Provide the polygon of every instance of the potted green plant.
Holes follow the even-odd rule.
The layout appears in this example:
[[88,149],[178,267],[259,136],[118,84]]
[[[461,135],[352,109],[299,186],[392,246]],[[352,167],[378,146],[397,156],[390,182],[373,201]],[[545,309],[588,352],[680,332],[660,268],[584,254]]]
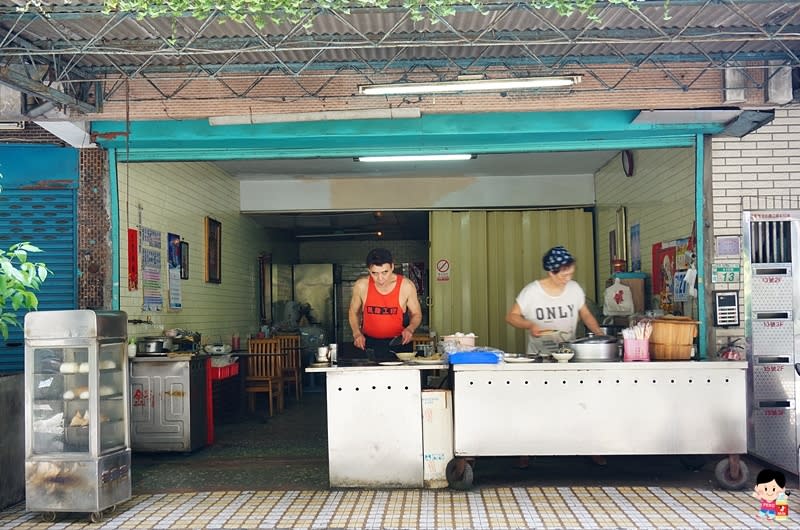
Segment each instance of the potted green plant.
[[29,254],[41,252],[39,248],[27,242],[13,244],[7,251],[0,249],[0,333],[5,341],[8,337],[9,326],[22,326],[16,312],[21,309],[28,310],[36,310],[38,306],[38,298],[34,292],[38,291],[50,272],[44,263],[29,261]]

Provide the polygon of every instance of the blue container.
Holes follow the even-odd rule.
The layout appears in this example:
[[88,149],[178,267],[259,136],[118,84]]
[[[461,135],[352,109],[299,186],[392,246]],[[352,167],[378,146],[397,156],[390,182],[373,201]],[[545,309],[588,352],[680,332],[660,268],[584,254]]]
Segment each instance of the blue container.
[[473,350],[471,351],[457,352],[449,354],[449,362],[452,364],[495,364],[499,363],[501,357],[499,353],[494,351],[489,351]]

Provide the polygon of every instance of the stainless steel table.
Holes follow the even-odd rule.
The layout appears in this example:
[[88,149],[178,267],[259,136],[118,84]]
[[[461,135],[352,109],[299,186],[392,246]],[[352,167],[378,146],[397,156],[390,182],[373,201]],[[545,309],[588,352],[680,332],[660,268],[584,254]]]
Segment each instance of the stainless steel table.
[[746,393],[745,378],[746,362],[631,362],[498,364],[494,365],[453,365],[454,377],[455,455],[622,455],[645,454],[736,454],[746,453]]
[[307,373],[326,373],[329,473],[330,487],[399,487],[418,488],[423,486],[423,455],[421,370],[447,369],[447,364],[405,364],[395,366],[309,367]]

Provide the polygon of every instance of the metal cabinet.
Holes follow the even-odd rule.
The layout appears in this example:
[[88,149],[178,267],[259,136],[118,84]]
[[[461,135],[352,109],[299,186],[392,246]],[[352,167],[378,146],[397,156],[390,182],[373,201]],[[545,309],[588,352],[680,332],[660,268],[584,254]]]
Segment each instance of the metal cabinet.
[[131,363],[131,391],[132,395],[131,422],[132,450],[139,452],[173,451],[182,452],[192,451],[205,445],[207,437],[206,412],[207,401],[206,384],[206,374],[207,356],[195,356],[190,360],[177,360],[161,357],[135,357]]
[[748,452],[771,464],[796,474],[798,470],[800,439],[796,402],[800,385],[800,378],[797,374],[800,340],[800,264],[800,211],[745,211],[743,224],[745,331],[749,365],[748,396],[751,421],[748,436]]
[[25,386],[26,510],[51,513],[58,512],[91,512],[93,520],[100,520],[103,510],[131,498],[130,455],[130,441],[128,427],[128,368],[126,348],[126,316],[124,312],[79,310],[75,311],[44,311],[27,313],[25,320]]

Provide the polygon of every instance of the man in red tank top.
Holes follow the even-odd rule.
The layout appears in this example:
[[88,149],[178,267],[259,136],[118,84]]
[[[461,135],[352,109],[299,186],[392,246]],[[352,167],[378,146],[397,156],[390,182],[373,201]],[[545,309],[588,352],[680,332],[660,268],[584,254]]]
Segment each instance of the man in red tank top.
[[[369,273],[368,277],[359,278],[354,285],[349,311],[349,322],[354,338],[354,345],[361,349],[372,349],[377,360],[396,360],[390,352],[389,343],[397,337],[400,344],[391,346],[391,351],[410,351],[413,333],[421,323],[422,315],[416,289],[412,281],[394,273],[394,265],[391,253],[387,249],[378,248],[370,251],[367,256],[366,263]],[[406,311],[409,318],[407,327],[402,324]]]

